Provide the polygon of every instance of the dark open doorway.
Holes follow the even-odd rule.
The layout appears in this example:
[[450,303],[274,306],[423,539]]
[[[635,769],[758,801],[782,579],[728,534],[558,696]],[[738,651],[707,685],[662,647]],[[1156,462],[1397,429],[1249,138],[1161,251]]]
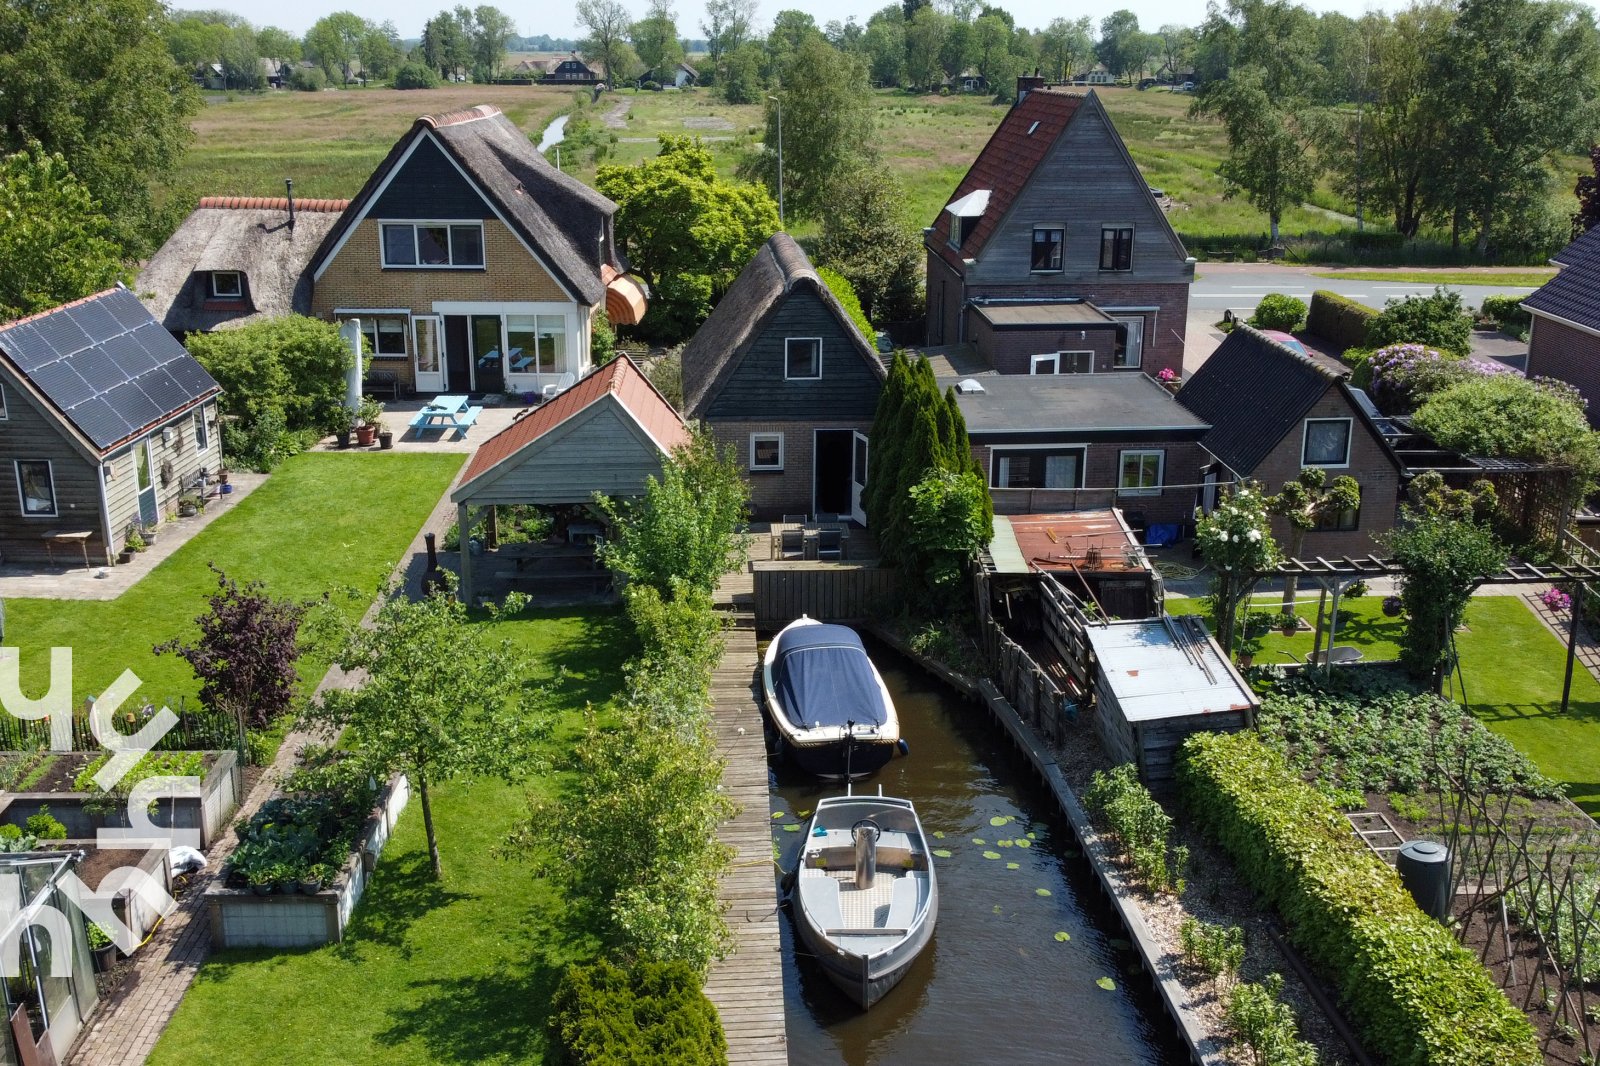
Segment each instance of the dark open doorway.
[[472,353],[475,365],[475,392],[492,393],[503,392],[505,387],[504,364],[501,350],[501,318],[497,316],[485,316],[475,315],[471,317]]
[[467,316],[450,315],[445,317],[446,367],[446,389],[459,394],[471,392],[471,360]]
[[814,474],[814,507],[818,513],[832,513],[848,516],[851,511],[851,484],[853,441],[854,434],[851,430],[816,430],[813,468]]

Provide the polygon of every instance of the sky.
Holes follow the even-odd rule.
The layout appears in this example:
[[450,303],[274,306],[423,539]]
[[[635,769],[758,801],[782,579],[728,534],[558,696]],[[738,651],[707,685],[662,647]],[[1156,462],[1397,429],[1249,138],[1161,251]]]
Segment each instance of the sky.
[[[392,20],[403,38],[419,37],[424,22],[442,9],[451,8],[467,0],[276,0],[270,3],[259,0],[175,0],[174,8],[218,8],[238,13],[258,26],[273,25],[301,35],[318,19],[334,10],[348,10],[374,21]],[[1001,5],[1013,14],[1018,25],[1036,30],[1057,17],[1077,18],[1087,13],[1096,23],[1113,10],[1125,7],[1136,14],[1143,29],[1151,32],[1167,22],[1195,26],[1205,18],[1205,0],[1111,0],[1092,9],[1064,6],[1052,0],[1002,0]],[[514,18],[521,36],[581,37],[575,18],[575,0],[558,0],[548,8],[502,0],[495,4]],[[860,23],[890,0],[762,0],[756,19],[766,28],[777,11],[797,7],[813,15],[819,25],[855,17]],[[1369,10],[1384,10],[1397,5],[1366,0],[1305,0],[1304,5],[1316,11],[1339,11],[1356,17]],[[676,0],[680,34],[685,37],[704,37],[698,27],[704,16],[703,0]],[[643,14],[646,0],[622,0],[635,14]]]

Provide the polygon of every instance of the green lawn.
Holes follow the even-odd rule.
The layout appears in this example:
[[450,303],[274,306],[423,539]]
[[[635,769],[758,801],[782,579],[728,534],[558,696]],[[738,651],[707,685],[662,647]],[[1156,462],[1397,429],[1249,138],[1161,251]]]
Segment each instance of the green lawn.
[[[1570,714],[1562,716],[1559,711],[1565,664],[1565,645],[1546,629],[1517,596],[1482,596],[1474,598],[1467,612],[1467,629],[1457,634],[1467,704],[1481,721],[1516,745],[1547,775],[1565,784],[1571,798],[1591,814],[1600,814],[1600,684],[1580,663],[1575,667]],[[1368,659],[1395,659],[1404,624],[1381,614],[1381,597],[1367,596],[1350,602],[1352,620],[1340,630],[1337,643],[1361,646]],[[1291,662],[1310,653],[1313,636],[1305,632],[1286,639],[1275,631],[1264,638],[1257,663]],[[1203,613],[1200,601],[1169,596],[1167,609],[1174,614]],[[1301,615],[1315,621],[1315,601],[1300,606]],[[1268,597],[1257,598],[1257,610],[1271,609]],[[1453,696],[1463,698],[1458,685]]]
[[[197,688],[188,664],[176,656],[154,656],[152,645],[191,633],[217,583],[207,564],[213,563],[239,582],[260,579],[274,595],[307,600],[342,584],[375,591],[425,521],[464,459],[459,455],[361,455],[313,452],[287,461],[262,484],[114,601],[11,599],[7,603],[9,641],[21,649],[24,692],[43,695],[51,647],[72,647],[74,705],[101,691],[127,668],[143,679],[145,695],[176,707],[179,697],[193,698]],[[302,676],[313,681],[321,674],[322,664],[303,663]],[[353,612],[363,609],[353,601],[346,609]]]
[[1554,270],[1487,270],[1481,271],[1419,270],[1349,270],[1314,272],[1315,277],[1345,280],[1383,282],[1399,284],[1425,284],[1459,286],[1503,286],[1516,288],[1541,286],[1554,276]]
[[[436,884],[429,874],[419,803],[409,804],[342,945],[294,952],[242,951],[220,953],[207,962],[148,1062],[157,1066],[208,1061],[223,1047],[253,1066],[402,1063],[510,1064],[543,1062],[548,1002],[565,963],[594,956],[597,942],[574,924],[551,885],[533,878],[525,865],[490,856],[524,808],[526,786],[484,781],[438,788],[433,805],[446,877]],[[564,726],[549,743],[553,754],[579,722],[584,703],[604,704],[621,686],[621,663],[634,652],[630,627],[620,612],[537,611],[498,625],[548,677],[561,673],[554,687]]]

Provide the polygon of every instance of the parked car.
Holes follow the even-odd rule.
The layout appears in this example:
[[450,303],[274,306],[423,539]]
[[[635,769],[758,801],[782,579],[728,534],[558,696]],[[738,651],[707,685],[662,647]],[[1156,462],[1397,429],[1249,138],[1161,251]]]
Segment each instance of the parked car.
[[1275,341],[1302,356],[1308,356],[1308,352],[1302,342],[1289,333],[1276,330],[1262,330],[1262,335]]
[[1186,92],[1193,92],[1195,89],[1195,83],[1192,81],[1185,81],[1181,87],[1181,91]]

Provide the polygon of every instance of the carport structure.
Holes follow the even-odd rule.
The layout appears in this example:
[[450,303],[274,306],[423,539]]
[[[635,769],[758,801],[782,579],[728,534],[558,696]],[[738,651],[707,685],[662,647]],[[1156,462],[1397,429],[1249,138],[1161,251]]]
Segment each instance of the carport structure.
[[553,506],[591,503],[596,495],[632,497],[642,495],[647,479],[661,474],[663,461],[676,448],[690,442],[690,431],[674,407],[657,391],[630,358],[624,355],[586,375],[567,391],[529,412],[478,448],[451,499],[457,506],[462,539],[460,597],[473,603],[473,555],[466,548],[467,534],[481,510],[499,505]]

